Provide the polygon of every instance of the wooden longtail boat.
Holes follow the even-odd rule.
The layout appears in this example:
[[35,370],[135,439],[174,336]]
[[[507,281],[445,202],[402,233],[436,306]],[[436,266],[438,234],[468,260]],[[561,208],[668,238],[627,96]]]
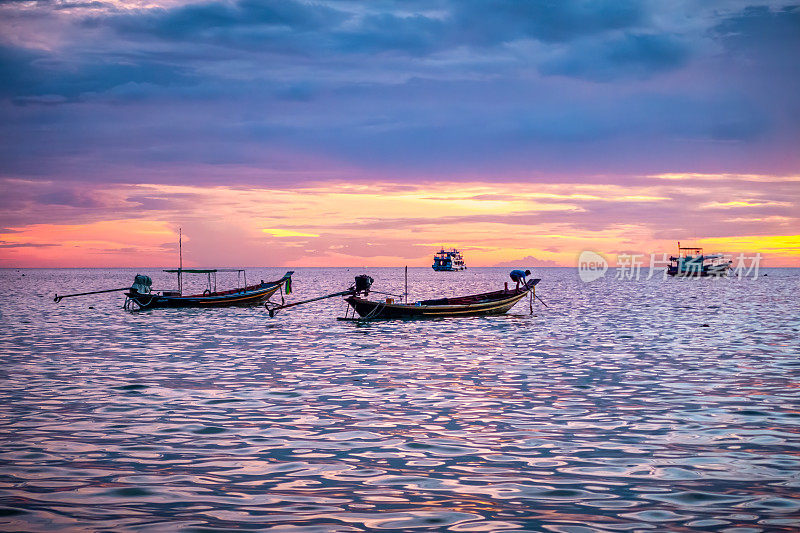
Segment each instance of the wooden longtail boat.
[[[199,308],[255,305],[263,303],[280,289],[282,305],[284,288],[286,294],[291,293],[291,277],[294,272],[289,271],[279,280],[251,285],[247,285],[246,273],[245,269],[183,269],[182,264],[182,230],[179,229],[179,267],[175,269],[168,269],[163,272],[177,274],[178,291],[168,291],[152,292],[152,280],[149,276],[137,274],[131,287],[108,289],[63,295],[55,295],[54,302],[58,303],[65,298],[121,291],[126,291],[124,309],[134,311],[161,308],[186,308],[195,307]],[[206,274],[208,282],[206,290],[199,294],[183,295],[183,278],[184,274]],[[237,286],[233,289],[217,291],[217,272],[231,272],[237,274]]]
[[[149,285],[144,286],[138,282],[141,277],[137,276],[137,282],[125,293],[126,299],[125,308],[131,310],[147,310],[159,308],[218,307],[255,305],[263,303],[284,286],[288,295],[291,291],[291,276],[294,271],[289,271],[280,280],[250,285],[246,285],[246,278],[243,286],[228,290],[216,291],[216,272],[231,272],[244,273],[243,269],[177,269],[164,271],[178,274],[179,280],[179,286],[182,290],[181,278],[184,273],[207,274],[209,279],[208,288],[202,294],[183,295],[181,291],[163,291],[159,293],[143,292],[149,289]],[[211,274],[214,274],[213,292]]]
[[353,310],[354,316],[356,312],[362,319],[380,319],[477,316],[497,315],[504,314],[522,299],[530,293],[535,297],[535,287],[541,279],[532,279],[523,285],[516,288],[466,296],[425,300],[412,303],[395,303],[390,297],[383,301],[372,301],[356,294],[349,295],[345,300]]

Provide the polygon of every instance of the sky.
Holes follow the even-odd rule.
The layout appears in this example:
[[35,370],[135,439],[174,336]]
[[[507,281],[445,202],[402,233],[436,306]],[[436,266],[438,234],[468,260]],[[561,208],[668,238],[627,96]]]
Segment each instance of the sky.
[[590,249],[609,256],[674,252],[677,241],[731,254],[763,254],[765,266],[800,266],[800,4],[783,1],[595,0],[378,0],[98,1],[0,0],[0,267],[138,267],[175,265],[179,227],[182,231],[185,266],[429,266],[440,245],[461,248],[468,265],[575,266],[579,252]]

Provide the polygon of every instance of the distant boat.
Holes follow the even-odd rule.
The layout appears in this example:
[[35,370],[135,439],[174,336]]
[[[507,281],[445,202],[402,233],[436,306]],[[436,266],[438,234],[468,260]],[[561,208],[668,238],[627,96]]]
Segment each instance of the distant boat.
[[531,292],[535,297],[535,287],[541,279],[533,279],[520,286],[509,289],[507,284],[503,290],[472,295],[424,300],[412,303],[395,302],[392,297],[381,301],[371,301],[367,299],[372,279],[367,276],[358,276],[365,279],[359,284],[359,279],[349,295],[345,300],[353,310],[353,315],[358,314],[361,318],[344,316],[344,320],[360,320],[383,319],[483,316],[504,314]]
[[460,252],[456,249],[446,250],[443,248],[435,254],[432,267],[436,271],[456,271],[465,270],[467,267]]
[[678,255],[669,257],[670,263],[667,269],[667,274],[674,277],[717,277],[726,276],[732,264],[732,260],[727,260],[725,256],[721,254],[714,254],[704,255],[701,247],[681,247],[678,241]]

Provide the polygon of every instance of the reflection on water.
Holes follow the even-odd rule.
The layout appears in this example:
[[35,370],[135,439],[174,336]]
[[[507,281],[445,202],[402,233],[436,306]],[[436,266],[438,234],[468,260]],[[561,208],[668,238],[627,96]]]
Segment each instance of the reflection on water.
[[[536,305],[532,317],[524,301],[504,317],[378,322],[362,325],[335,321],[344,312],[340,300],[323,301],[270,317],[263,308],[123,312],[121,294],[52,302],[52,294],[128,285],[136,272],[128,270],[7,270],[0,272],[0,345],[3,377],[0,387],[0,529],[20,531],[67,530],[182,530],[361,531],[368,530],[521,531],[794,531],[800,528],[800,446],[798,270],[772,270],[768,277],[737,281],[692,280],[602,281],[582,285],[572,269],[538,269],[539,293],[550,308]],[[409,275],[413,299],[494,289],[506,279],[506,269],[474,269],[454,274],[411,268]],[[300,269],[295,276],[295,300],[347,288],[358,269]],[[402,292],[401,269],[371,269],[377,291]],[[278,279],[284,270],[264,268],[251,273],[257,279]],[[155,276],[155,285],[169,289],[168,279]]]

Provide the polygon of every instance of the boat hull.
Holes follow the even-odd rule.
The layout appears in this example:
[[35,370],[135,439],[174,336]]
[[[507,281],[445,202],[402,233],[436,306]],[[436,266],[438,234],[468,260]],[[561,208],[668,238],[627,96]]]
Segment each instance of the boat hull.
[[[247,287],[239,291],[227,291],[223,293],[214,293],[206,295],[177,296],[154,294],[143,294],[131,292],[125,293],[129,301],[125,306],[140,310],[146,310],[164,308],[199,308],[245,306],[257,305],[266,301],[282,287],[286,280]],[[131,301],[134,305],[130,306]]]
[[690,278],[705,277],[722,277],[727,276],[730,266],[728,265],[707,265],[700,269],[694,269],[690,268],[681,270],[676,266],[670,265],[667,270],[667,274],[673,277],[686,277]]
[[[447,298],[441,299],[443,303],[433,303],[407,304],[372,301],[356,296],[350,296],[345,300],[360,317],[367,319],[428,318],[482,316],[500,315],[506,313],[517,303],[531,292],[540,280],[536,279],[528,282],[526,286],[510,290],[458,298],[453,298],[454,302],[446,302]],[[458,300],[473,299],[471,303],[458,303]],[[434,299],[427,302],[435,302]]]

